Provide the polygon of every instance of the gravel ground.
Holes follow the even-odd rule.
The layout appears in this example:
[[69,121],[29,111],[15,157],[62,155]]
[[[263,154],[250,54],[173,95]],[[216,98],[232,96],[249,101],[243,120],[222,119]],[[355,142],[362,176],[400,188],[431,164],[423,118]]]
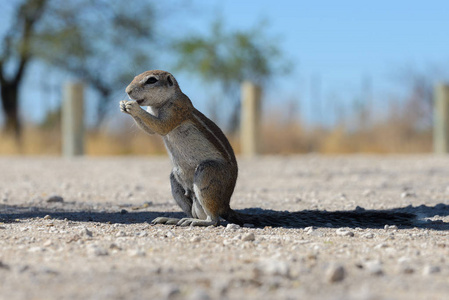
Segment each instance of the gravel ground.
[[449,289],[449,157],[421,156],[352,156],[330,157],[308,155],[287,157],[263,157],[255,159],[239,159],[240,169],[239,179],[231,204],[235,208],[250,213],[289,221],[290,227],[244,228],[223,222],[221,226],[203,228],[150,225],[151,220],[159,216],[182,216],[171,197],[168,176],[171,167],[167,158],[81,158],[77,159],[0,157],[0,299],[363,299],[448,299]]

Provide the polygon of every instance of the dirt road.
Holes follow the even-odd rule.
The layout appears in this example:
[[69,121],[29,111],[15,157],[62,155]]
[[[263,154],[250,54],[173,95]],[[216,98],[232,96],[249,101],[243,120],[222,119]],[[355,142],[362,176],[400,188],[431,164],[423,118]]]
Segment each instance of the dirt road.
[[447,299],[449,292],[449,157],[417,156],[356,156],[326,157],[309,155],[288,157],[265,157],[239,160],[240,174],[231,205],[248,213],[292,220],[291,228],[243,228],[225,223],[218,227],[199,228],[149,225],[151,220],[159,216],[182,216],[171,197],[168,176],[171,167],[167,158],[83,158],[79,159],[0,157],[0,299]]

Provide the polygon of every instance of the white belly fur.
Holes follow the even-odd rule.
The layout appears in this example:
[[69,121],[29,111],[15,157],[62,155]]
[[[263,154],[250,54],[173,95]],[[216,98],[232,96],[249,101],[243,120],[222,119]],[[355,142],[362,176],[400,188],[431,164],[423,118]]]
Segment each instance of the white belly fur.
[[186,122],[173,130],[163,138],[173,164],[175,175],[186,190],[192,191],[193,187],[193,178],[196,167],[202,162],[208,160],[224,160],[222,155],[212,143],[207,140],[199,129],[195,127],[195,125],[189,122]]

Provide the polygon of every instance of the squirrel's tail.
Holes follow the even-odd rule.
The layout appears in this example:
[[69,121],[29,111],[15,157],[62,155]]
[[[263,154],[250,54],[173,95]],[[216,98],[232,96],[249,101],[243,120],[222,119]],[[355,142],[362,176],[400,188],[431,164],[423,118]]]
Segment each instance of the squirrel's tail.
[[336,211],[332,212],[324,211],[312,211],[308,210],[292,212],[284,211],[278,211],[258,209],[248,209],[244,210],[250,214],[235,211],[230,209],[219,216],[223,218],[227,221],[242,226],[245,224],[251,224],[255,227],[263,227],[267,226],[278,227],[292,227],[294,228],[312,226],[339,227],[345,226],[382,228],[385,224],[401,226],[414,226],[416,219],[416,215],[411,213],[405,212],[400,210],[386,211],[366,210],[361,208],[351,211]]
[[229,209],[225,214],[219,215],[227,221],[242,226],[246,224],[248,225],[252,225],[255,227],[273,226],[276,227],[289,225],[285,223],[287,222],[283,222],[276,217],[268,215],[248,214],[242,213]]

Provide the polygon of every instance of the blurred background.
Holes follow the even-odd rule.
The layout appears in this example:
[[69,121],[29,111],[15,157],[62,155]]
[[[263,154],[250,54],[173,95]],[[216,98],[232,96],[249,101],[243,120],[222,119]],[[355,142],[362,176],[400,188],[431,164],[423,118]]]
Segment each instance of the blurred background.
[[0,78],[2,109],[0,115],[1,132],[0,154],[33,154],[58,155],[62,152],[61,113],[64,86],[70,82],[82,82],[84,86],[85,153],[89,155],[164,154],[165,150],[160,137],[146,135],[134,125],[131,117],[120,112],[118,102],[127,98],[124,89],[135,75],[150,69],[163,69],[171,72],[197,108],[221,126],[239,153],[240,147],[241,83],[248,79],[262,88],[261,154],[320,153],[420,153],[432,151],[433,103],[435,84],[448,81],[449,53],[449,2],[445,1],[275,1],[192,1],[81,0],[0,0]]

